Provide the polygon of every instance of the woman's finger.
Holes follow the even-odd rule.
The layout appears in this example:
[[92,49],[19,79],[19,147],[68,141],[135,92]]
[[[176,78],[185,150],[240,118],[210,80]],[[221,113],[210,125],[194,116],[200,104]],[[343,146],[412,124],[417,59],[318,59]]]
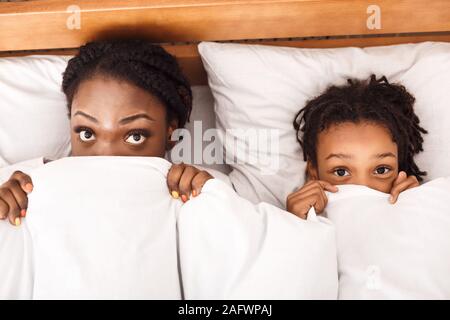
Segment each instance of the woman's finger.
[[11,191],[7,188],[1,188],[0,191],[0,197],[3,201],[7,203],[9,209],[7,215],[9,220],[12,225],[19,226],[21,222],[20,217],[20,208],[13,195]]
[[3,200],[0,195],[0,220],[3,220],[7,218],[8,217],[9,207],[9,206],[6,201]]
[[20,215],[22,218],[25,217],[27,208],[28,206],[28,199],[27,192],[26,194],[17,180],[10,180],[4,185],[7,185],[10,191],[13,195],[20,209]]
[[194,197],[200,194],[204,184],[209,180],[214,178],[206,171],[201,171],[196,174],[191,183],[192,193],[192,194]]
[[32,180],[31,180],[30,176],[27,175],[20,171],[15,171],[11,177],[10,180],[15,180],[17,181],[24,192],[28,193],[32,192],[33,188]]
[[179,185],[181,177],[186,166],[183,162],[179,164],[173,164],[169,170],[168,174],[167,175],[167,184],[170,192],[173,198],[178,199],[180,194]]
[[180,179],[179,186],[180,194],[183,202],[186,202],[190,197],[192,190],[192,188],[191,183],[195,176],[199,171],[198,169],[192,166],[186,166]]

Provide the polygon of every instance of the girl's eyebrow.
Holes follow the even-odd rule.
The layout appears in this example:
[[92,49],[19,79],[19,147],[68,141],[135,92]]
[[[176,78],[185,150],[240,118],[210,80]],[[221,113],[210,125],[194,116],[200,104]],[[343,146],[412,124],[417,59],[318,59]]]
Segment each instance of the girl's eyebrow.
[[325,160],[329,160],[331,158],[335,157],[341,159],[349,159],[353,158],[353,156],[348,154],[339,153],[335,154],[337,153],[332,153],[328,155],[325,159]]
[[372,157],[375,158],[379,159],[383,158],[390,157],[396,158],[396,157],[393,153],[389,152],[387,152],[385,153],[377,154]]
[[150,121],[155,121],[155,119],[151,118],[148,114],[142,113],[141,114],[137,114],[126,117],[120,120],[119,123],[120,124],[122,125],[136,120],[141,118],[146,119]]
[[[333,157],[341,159],[352,159],[353,157],[352,155],[340,153],[331,153],[324,159],[327,160],[328,160]],[[384,152],[386,153],[375,154],[375,155],[371,157],[375,159],[380,159],[388,157],[398,158],[391,152]]]
[[93,122],[98,123],[98,120],[96,118],[81,111],[78,111],[74,113],[74,116],[81,115],[79,116],[83,116],[87,118]]

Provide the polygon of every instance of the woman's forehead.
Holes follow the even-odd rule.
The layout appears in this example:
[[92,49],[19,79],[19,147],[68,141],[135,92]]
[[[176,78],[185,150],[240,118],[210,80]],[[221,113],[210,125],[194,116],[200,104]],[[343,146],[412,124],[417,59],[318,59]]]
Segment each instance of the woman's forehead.
[[101,76],[95,76],[95,77],[85,80],[80,84],[72,102],[72,115],[79,110],[97,117],[101,117],[106,113],[110,115],[114,114],[119,118],[128,116],[137,113],[147,113],[157,118],[165,116],[165,107],[158,98],[149,92],[127,81],[115,79],[116,78]]

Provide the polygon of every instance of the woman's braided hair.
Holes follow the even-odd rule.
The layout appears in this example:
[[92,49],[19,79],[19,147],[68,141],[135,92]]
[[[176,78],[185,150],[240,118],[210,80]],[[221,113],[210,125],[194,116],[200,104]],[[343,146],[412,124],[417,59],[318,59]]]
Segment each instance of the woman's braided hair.
[[96,75],[104,75],[127,81],[149,92],[161,100],[167,108],[168,120],[177,119],[179,127],[183,127],[189,119],[192,108],[192,93],[189,82],[182,73],[176,59],[160,46],[152,44],[146,40],[124,40],[120,39],[90,42],[80,48],[79,53],[69,61],[68,65],[63,75],[62,89],[66,96],[70,113],[73,98],[81,82]]
[[346,122],[358,123],[366,121],[382,125],[390,131],[393,141],[397,144],[399,156],[399,170],[415,176],[421,182],[426,172],[420,170],[414,160],[414,156],[423,150],[423,139],[422,134],[428,132],[419,125],[420,121],[413,108],[415,99],[402,85],[389,83],[385,76],[378,79],[373,74],[368,80],[362,81],[349,79],[347,85],[341,86],[331,86],[321,95],[307,102],[306,106],[299,111],[294,120],[293,124],[297,134],[297,140],[302,148],[305,161],[310,160],[315,167],[317,164],[316,149],[318,134],[333,125]]

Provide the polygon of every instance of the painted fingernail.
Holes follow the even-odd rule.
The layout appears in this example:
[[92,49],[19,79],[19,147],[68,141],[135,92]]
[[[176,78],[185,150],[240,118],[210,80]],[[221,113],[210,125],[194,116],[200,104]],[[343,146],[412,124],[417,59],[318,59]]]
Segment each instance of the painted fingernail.
[[179,193],[176,191],[172,191],[171,194],[174,199],[178,199],[179,197]]
[[26,209],[22,209],[20,213],[20,215],[22,218],[26,217]]
[[192,196],[195,197],[197,196],[197,191],[194,189],[192,192]]
[[15,226],[19,226],[21,223],[21,221],[19,217],[16,217],[14,222],[15,224]]
[[25,189],[28,193],[32,191],[33,189],[33,185],[31,183],[27,183],[25,186]]
[[181,197],[182,201],[185,202],[187,201],[187,196],[183,194]]

